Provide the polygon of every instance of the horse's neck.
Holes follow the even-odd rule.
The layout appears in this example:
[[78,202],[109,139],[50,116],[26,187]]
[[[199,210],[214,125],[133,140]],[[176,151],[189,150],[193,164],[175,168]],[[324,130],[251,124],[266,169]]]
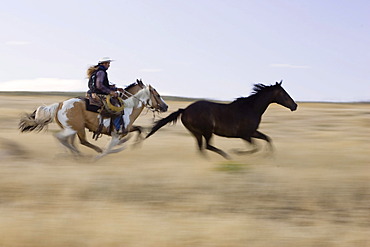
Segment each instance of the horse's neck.
[[144,88],[134,95],[124,101],[126,106],[126,107],[133,108],[139,108],[145,106],[143,105],[148,99],[148,93],[146,88]]
[[127,112],[129,120],[127,127],[128,128],[130,128],[139,116],[143,110],[145,106],[143,99],[139,93],[136,94],[125,100],[126,109],[127,108],[131,108],[131,110],[127,109]]
[[253,108],[254,108],[256,112],[260,113],[261,115],[265,112],[268,107],[273,101],[273,92],[265,92],[258,95],[257,94],[253,103]]
[[143,110],[144,108],[144,104],[143,106],[136,108],[134,108],[129,117],[130,119],[130,124],[131,126],[134,122],[139,116]]

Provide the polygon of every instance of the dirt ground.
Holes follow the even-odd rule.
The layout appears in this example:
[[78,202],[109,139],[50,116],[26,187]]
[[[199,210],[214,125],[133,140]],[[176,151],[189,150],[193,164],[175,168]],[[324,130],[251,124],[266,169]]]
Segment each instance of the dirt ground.
[[[231,154],[232,160],[228,161],[216,154],[207,151],[205,156],[200,155],[196,148],[195,140],[181,124],[166,126],[144,142],[136,145],[134,139],[125,144],[127,149],[94,162],[95,152],[78,144],[84,156],[79,158],[74,157],[59,144],[52,135],[59,129],[55,123],[51,124],[47,132],[21,134],[17,128],[20,115],[24,112],[32,112],[38,105],[55,103],[67,98],[62,96],[0,96],[0,246],[7,247],[85,247],[117,246],[132,247],[162,247],[209,246],[232,247],[236,246],[269,247],[370,246],[370,104],[342,104],[300,103],[297,112],[292,112],[278,105],[271,105],[264,116],[259,130],[273,138],[275,153],[268,152],[263,141],[257,142],[263,149],[254,155],[238,156],[231,149],[249,148],[242,140],[214,137],[214,145]],[[153,124],[153,114],[144,112],[136,123],[148,127]],[[170,111],[160,116],[165,116],[174,111],[191,103],[169,101]],[[90,141],[104,147],[110,138],[104,137],[97,141],[93,141],[89,132]]]

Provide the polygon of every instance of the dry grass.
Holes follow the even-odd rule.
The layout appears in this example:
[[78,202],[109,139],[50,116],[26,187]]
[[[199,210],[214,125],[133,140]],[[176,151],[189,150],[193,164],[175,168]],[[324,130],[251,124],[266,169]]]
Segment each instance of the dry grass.
[[[54,103],[66,98],[61,96],[0,96],[0,246],[12,247],[69,246],[172,246],[254,246],[258,247],[301,246],[370,246],[370,172],[369,163],[370,115],[369,104],[333,104],[301,103],[297,112],[291,112],[279,106],[271,106],[264,116],[260,130],[272,137],[276,149],[273,155],[264,151],[248,156],[233,155],[233,161],[226,161],[220,156],[208,152],[204,158],[196,152],[195,141],[180,123],[175,126],[167,126],[134,149],[133,142],[129,142],[125,151],[107,157],[95,163],[90,162],[95,152],[84,147],[78,146],[85,155],[81,158],[74,158],[59,145],[51,134],[59,129],[55,124],[51,125],[48,132],[21,134],[16,130],[20,114],[25,111],[31,112],[37,105]],[[241,140],[215,138],[214,144],[228,152],[234,148],[247,147]],[[137,120],[141,125],[150,126],[153,120],[150,112]],[[170,111],[186,106],[188,102],[170,102]],[[104,137],[97,142],[101,147],[107,143],[109,137]]]

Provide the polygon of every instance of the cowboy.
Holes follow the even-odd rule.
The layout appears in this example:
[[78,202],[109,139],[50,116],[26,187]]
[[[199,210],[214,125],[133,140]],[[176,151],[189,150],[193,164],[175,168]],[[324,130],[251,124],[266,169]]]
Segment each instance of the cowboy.
[[89,80],[89,89],[88,93],[92,94],[93,93],[97,94],[110,95],[117,97],[118,96],[116,92],[118,90],[122,90],[121,88],[117,88],[114,84],[112,85],[109,83],[107,71],[110,66],[110,62],[114,61],[107,57],[103,57],[105,58],[100,59],[97,65],[93,66],[92,66],[88,69],[87,73]]
[[[110,84],[108,77],[107,71],[109,68],[112,61],[109,57],[104,57],[98,61],[98,64],[88,68],[87,73],[89,80],[88,85],[89,89],[87,93],[90,98],[92,102],[90,103],[101,106],[103,105],[102,100],[106,100],[106,95],[110,95],[114,98],[118,97],[117,91],[123,91],[123,88],[117,88],[114,84]],[[122,116],[119,116],[112,119],[117,132],[125,132],[123,120]],[[102,126],[98,127],[101,128]]]

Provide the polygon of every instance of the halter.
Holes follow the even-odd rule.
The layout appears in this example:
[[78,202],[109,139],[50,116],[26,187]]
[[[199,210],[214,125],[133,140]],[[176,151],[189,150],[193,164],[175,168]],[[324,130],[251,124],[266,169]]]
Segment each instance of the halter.
[[[150,98],[147,103],[147,108],[149,108],[153,113],[157,111],[158,113],[159,111],[159,110],[154,108],[154,107],[149,104],[149,100],[151,100]],[[160,103],[156,97],[154,97],[155,103],[158,105],[160,105]]]

